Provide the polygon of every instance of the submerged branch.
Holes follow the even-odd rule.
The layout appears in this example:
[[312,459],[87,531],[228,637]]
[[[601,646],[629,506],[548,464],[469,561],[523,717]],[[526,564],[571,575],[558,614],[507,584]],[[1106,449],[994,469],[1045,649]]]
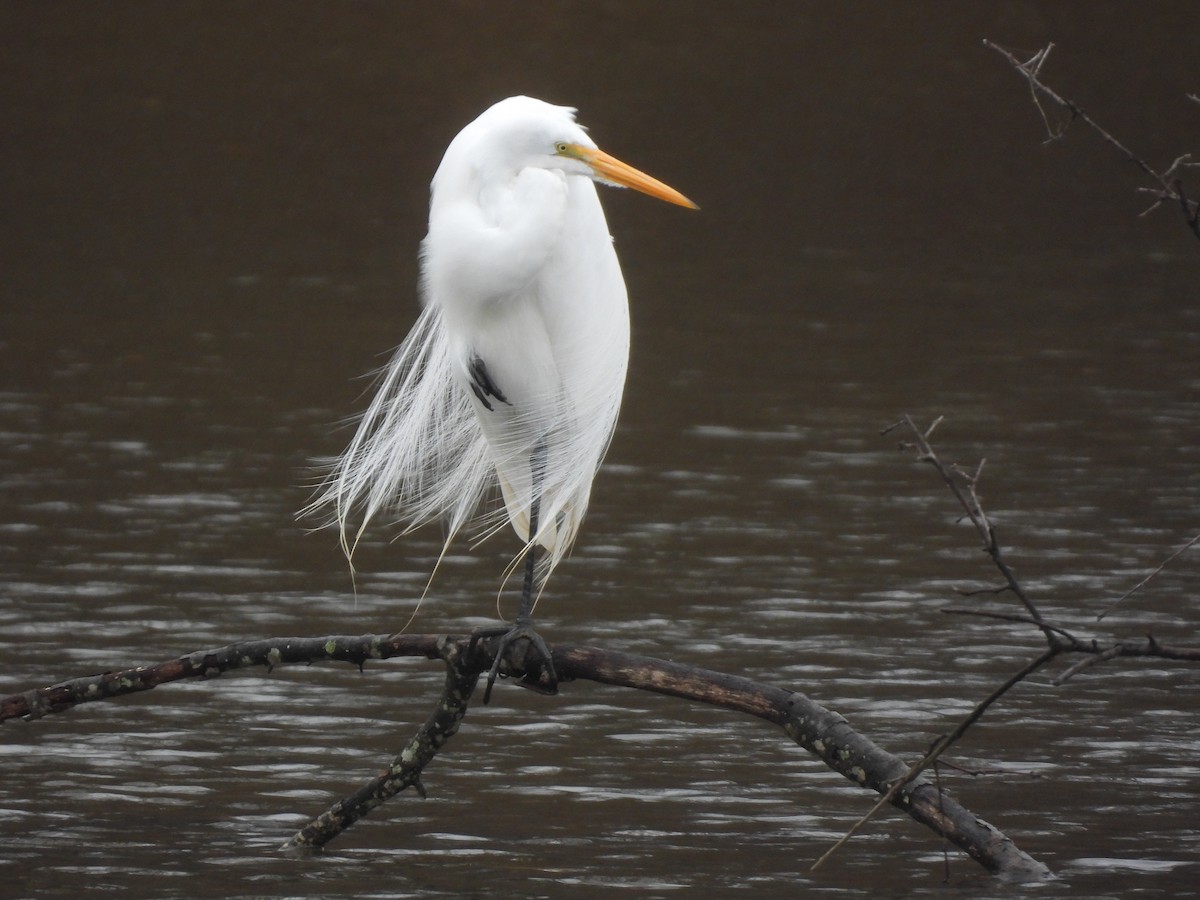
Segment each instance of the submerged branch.
[[[929,428],[922,430],[908,414],[883,431],[885,435],[902,426],[912,434],[913,441],[901,443],[902,448],[915,450],[918,461],[932,465],[975,527],[988,554],[1005,579],[1004,589],[986,592],[995,594],[1010,592],[1018,598],[1027,613],[1019,613],[946,607],[944,613],[975,616],[1033,625],[1040,630],[1053,654],[1068,653],[1083,654],[1090,658],[1077,664],[1059,678],[1059,684],[1079,671],[1097,663],[1123,657],[1150,657],[1183,661],[1200,661],[1200,647],[1161,644],[1151,635],[1143,639],[1081,638],[1066,628],[1044,619],[1008,564],[994,527],[983,508],[976,490],[983,463],[968,475],[960,466],[944,464],[933,450],[928,438],[944,418],[938,417]],[[1199,535],[1173,553],[1158,567],[1116,602],[1118,604],[1146,584],[1174,559],[1200,541]],[[1097,619],[1112,611],[1114,604]]]
[[[1200,661],[1200,648],[1163,645],[1150,636],[1143,640],[1083,639],[1066,629],[1045,620],[1008,565],[992,524],[983,508],[977,490],[983,466],[981,461],[972,473],[956,465],[944,465],[933,449],[928,438],[943,419],[938,417],[927,429],[920,429],[909,415],[905,415],[899,422],[884,430],[886,434],[903,425],[914,440],[902,443],[902,448],[916,450],[917,460],[931,464],[973,524],[986,551],[1006,581],[1004,587],[992,594],[1011,592],[1026,610],[1022,613],[954,608],[943,609],[947,613],[977,616],[1031,625],[1039,629],[1048,646],[1044,652],[1010,677],[972,710],[954,730],[935,741],[928,754],[893,784],[876,805],[816,863],[817,867],[844,843],[905,785],[960,740],[988,709],[1016,685],[1063,653],[1083,654],[1084,658],[1061,674],[1053,683],[1060,684],[1093,665],[1121,657],[1150,656],[1175,660]],[[1044,54],[1028,64],[1031,78],[1044,59]],[[1198,537],[1171,556],[1163,565],[1199,541]],[[1132,590],[1138,588],[1161,570],[1162,566]]]
[[1126,600],[1137,592],[1157,576],[1172,562],[1182,554],[1200,542],[1200,534],[1198,534],[1163,560],[1159,565],[1129,590],[1114,601],[1111,605],[1096,616],[1097,621],[1101,621]]
[[848,720],[800,693],[768,686],[740,677],[634,655],[602,651],[584,647],[571,647],[555,652],[555,664],[561,674],[568,670],[572,675],[698,701],[752,715],[781,727],[794,741],[821,759],[828,767],[861,786],[885,795],[884,800],[962,849],[993,874],[1008,882],[1039,881],[1051,877],[1048,868],[1019,849],[1005,834],[961,806],[958,802],[910,769],[906,763],[853,729]]

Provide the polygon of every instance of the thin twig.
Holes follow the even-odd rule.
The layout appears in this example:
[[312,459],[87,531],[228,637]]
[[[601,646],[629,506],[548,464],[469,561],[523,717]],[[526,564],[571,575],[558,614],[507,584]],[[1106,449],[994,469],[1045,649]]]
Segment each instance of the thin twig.
[[979,588],[970,590],[962,589],[955,589],[960,596],[967,597],[971,597],[983,595],[998,595],[1010,591],[1011,589],[1007,584],[991,588]]
[[[1030,84],[1030,93],[1031,99],[1042,118],[1044,126],[1048,134],[1047,143],[1060,139],[1065,133],[1065,127],[1053,128],[1044,107],[1031,79]],[[1033,57],[1027,64],[1028,70],[1035,75],[1039,73],[1054,45],[1050,43]]]
[[984,463],[982,459],[971,475],[958,466],[946,467],[937,456],[928,440],[933,428],[943,420],[940,416],[933,425],[922,431],[907,413],[901,420],[914,435],[918,459],[928,463],[934,468],[956,498],[979,535],[984,548],[1002,575],[1006,584],[1045,635],[1048,642],[1053,643],[1052,630],[1044,623],[1043,618],[1031,598],[1027,595],[1012,569],[1008,564],[998,541],[995,529],[985,512],[977,492],[977,488]]
[[1200,542],[1200,534],[1197,535],[1172,553],[1144,578],[1116,600],[1106,609],[1096,616],[1096,620],[1101,621],[1127,599],[1143,587],[1160,573],[1173,561],[1186,551]]
[[1064,628],[1042,621],[1036,620],[1029,616],[1013,613],[1007,613],[996,611],[968,609],[957,607],[946,607],[941,609],[941,613],[956,615],[973,616],[993,619],[1017,623],[1031,624],[1044,630],[1048,630],[1064,638],[1070,645],[1062,649],[1072,649],[1080,642],[1073,634]]
[[1053,684],[1060,686],[1080,672],[1095,665],[1115,658],[1121,655],[1121,645],[1114,645],[1101,652],[1084,657],[1081,661],[1071,666],[1053,680]]
[[889,789],[864,816],[859,819],[839,840],[816,861],[811,869],[816,870],[856,833],[864,826],[908,784],[959,740],[972,725],[979,720],[989,707],[997,701],[1013,687],[1057,656],[1062,651],[1056,646],[1052,646],[1013,675],[976,706],[952,731],[935,741],[929,752],[903,776],[894,782]]

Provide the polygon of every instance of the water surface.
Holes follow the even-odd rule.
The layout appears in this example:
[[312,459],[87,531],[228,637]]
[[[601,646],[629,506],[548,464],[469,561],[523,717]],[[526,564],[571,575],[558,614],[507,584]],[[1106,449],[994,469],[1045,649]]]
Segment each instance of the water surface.
[[[1166,210],[1142,219],[1135,173],[1080,130],[1046,147],[1024,88],[981,38],[1031,50],[1053,39],[1059,84],[1156,163],[1195,148],[1185,97],[1197,75],[1176,46],[1190,5],[1024,4],[929,7],[643,4],[178,5],[7,9],[3,94],[12,127],[0,151],[5,183],[0,383],[0,692],[255,637],[393,631],[409,618],[441,545],[435,528],[399,540],[383,527],[367,535],[355,590],[332,535],[296,521],[317,459],[340,451],[367,381],[415,318],[416,245],[423,232],[428,180],[450,136],[491,101],[520,91],[575,105],[602,145],[684,190],[704,207],[696,216],[623,192],[604,195],[631,291],[634,350],[622,421],[578,545],[538,608],[546,637],[662,656],[805,690],[894,752],[913,757],[1040,648],[1030,628],[944,614],[964,602],[1012,609],[1005,597],[963,599],[959,592],[998,583],[938,478],[879,432],[904,414],[948,417],[935,436],[947,461],[986,464],[981,490],[1018,573],[1047,615],[1080,633],[1194,642],[1200,605],[1194,550],[1098,627],[1093,616],[1200,529],[1200,316],[1196,303],[1197,243]],[[760,723],[662,698],[579,683],[548,700],[502,686],[427,773],[428,801],[403,795],[312,859],[277,852],[290,834],[389,760],[428,711],[442,678],[433,665],[411,662],[240,673],[2,728],[0,894],[178,896],[711,895],[851,897],[945,892],[941,844],[911,821],[889,813],[816,875],[808,867],[873,801]],[[955,760],[985,775],[944,774],[951,791],[1061,875],[1041,896],[1185,895],[1200,875],[1198,691],[1195,669],[1159,661],[1102,665],[1058,688],[1042,677],[1020,687],[965,740]],[[449,556],[412,629],[438,633],[489,622],[514,539],[504,535]],[[949,884],[957,896],[999,892],[974,864],[951,852]]]

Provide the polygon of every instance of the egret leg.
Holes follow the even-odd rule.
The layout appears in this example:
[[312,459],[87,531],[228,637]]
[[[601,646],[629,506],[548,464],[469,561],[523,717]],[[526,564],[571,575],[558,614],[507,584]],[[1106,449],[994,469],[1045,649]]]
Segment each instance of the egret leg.
[[546,447],[544,442],[538,441],[531,457],[531,500],[529,534],[531,544],[526,553],[522,598],[514,626],[507,629],[481,629],[472,634],[471,647],[481,638],[499,635],[500,639],[488,677],[483,698],[485,706],[489,701],[492,689],[499,674],[499,667],[509,648],[517,641],[523,639],[528,642],[533,653],[533,660],[539,663],[538,671],[528,669],[517,684],[543,693],[552,694],[557,693],[557,677],[553,664],[552,655],[544,641],[533,626],[532,612],[535,601],[536,564],[541,551],[540,545],[531,542],[538,531],[542,483],[544,475]]

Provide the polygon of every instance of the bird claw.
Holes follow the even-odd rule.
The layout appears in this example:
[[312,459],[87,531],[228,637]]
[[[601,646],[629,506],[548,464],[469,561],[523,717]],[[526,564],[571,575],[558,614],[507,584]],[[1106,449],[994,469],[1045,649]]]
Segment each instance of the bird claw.
[[[468,652],[472,651],[479,640],[499,637],[492,664],[489,671],[483,698],[484,705],[489,703],[493,686],[498,676],[521,672],[514,684],[545,695],[553,695],[557,693],[558,680],[549,648],[530,622],[520,622],[516,624],[510,627],[503,626],[477,629],[471,636]],[[511,652],[522,639],[526,645],[523,652],[517,654]],[[501,673],[500,668],[503,661],[509,671]]]

